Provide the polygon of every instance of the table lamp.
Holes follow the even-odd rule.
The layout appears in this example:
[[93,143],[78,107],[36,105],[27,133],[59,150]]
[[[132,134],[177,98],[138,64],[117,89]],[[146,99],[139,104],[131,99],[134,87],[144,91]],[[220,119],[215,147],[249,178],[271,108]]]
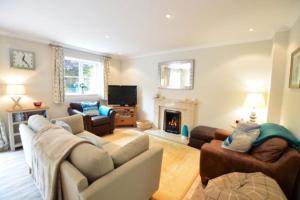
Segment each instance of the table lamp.
[[245,106],[252,108],[252,110],[249,117],[251,123],[255,123],[256,121],[256,108],[266,107],[265,106],[265,101],[264,94],[262,93],[248,93],[245,100]]
[[7,93],[7,95],[11,96],[12,101],[14,102],[13,109],[20,108],[21,108],[21,105],[19,103],[21,99],[21,96],[19,95],[24,95],[25,93],[25,89],[24,85],[20,84],[13,84],[11,85],[7,85],[6,89]]

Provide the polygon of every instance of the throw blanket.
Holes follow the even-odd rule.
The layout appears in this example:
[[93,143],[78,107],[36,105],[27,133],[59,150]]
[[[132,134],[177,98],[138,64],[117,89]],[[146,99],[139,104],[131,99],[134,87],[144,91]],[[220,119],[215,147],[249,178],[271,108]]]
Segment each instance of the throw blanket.
[[39,189],[42,195],[44,200],[58,200],[62,199],[62,193],[60,179],[60,172],[59,174],[60,165],[67,157],[71,152],[72,149],[77,145],[88,141],[74,135],[61,128],[55,127],[50,128],[50,129],[37,133],[33,139],[32,156],[32,174],[36,185]]
[[282,126],[277,124],[269,123],[265,123],[261,125],[260,130],[260,134],[259,136],[253,144],[254,146],[258,146],[263,143],[267,140],[273,137],[277,137],[281,138],[285,140],[289,143],[289,146],[294,148],[298,150],[300,150],[300,142],[289,130]]

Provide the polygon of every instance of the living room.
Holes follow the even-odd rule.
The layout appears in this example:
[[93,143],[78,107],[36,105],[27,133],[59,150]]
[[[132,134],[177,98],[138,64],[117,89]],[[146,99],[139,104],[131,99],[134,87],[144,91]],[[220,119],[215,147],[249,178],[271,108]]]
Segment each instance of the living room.
[[[121,199],[186,199],[259,199],[256,195],[260,195],[262,199],[300,199],[298,171],[300,166],[300,157],[297,153],[300,136],[300,126],[298,121],[300,90],[300,2],[296,0],[236,1],[168,1],[77,1],[5,1],[0,2],[0,172],[0,199],[58,199],[59,193],[63,199]],[[227,183],[226,180],[237,176],[237,172],[249,179],[271,181],[259,191],[253,191],[253,185],[233,191],[234,184]],[[99,175],[91,174],[95,169],[82,169],[79,161],[109,163],[99,170]],[[47,156],[49,151],[61,156],[58,164],[52,165],[50,157],[46,164],[42,157]],[[101,160],[94,160],[93,156],[84,158],[79,151],[80,147],[88,155],[90,150],[102,155]],[[74,135],[62,137],[60,141],[54,140],[66,125]],[[84,184],[74,190],[72,181],[79,177]],[[239,142],[237,134],[247,137],[251,131],[248,143]],[[51,173],[59,178],[37,178],[39,174]],[[263,133],[266,126],[276,132]],[[53,187],[45,188],[47,180],[53,183]],[[97,113],[87,116],[95,107]],[[62,182],[61,192],[55,187]],[[271,153],[261,148],[267,145]],[[81,176],[73,176],[74,169]],[[56,153],[61,148],[65,155]],[[42,133],[51,133],[47,139]],[[114,187],[119,190],[111,191],[109,187]],[[228,194],[242,195],[235,198]],[[220,185],[220,181],[225,181],[226,185]],[[244,196],[252,192],[253,197]],[[263,157],[257,157],[262,151]],[[57,170],[51,171],[53,165]],[[272,194],[265,192],[272,190]]]

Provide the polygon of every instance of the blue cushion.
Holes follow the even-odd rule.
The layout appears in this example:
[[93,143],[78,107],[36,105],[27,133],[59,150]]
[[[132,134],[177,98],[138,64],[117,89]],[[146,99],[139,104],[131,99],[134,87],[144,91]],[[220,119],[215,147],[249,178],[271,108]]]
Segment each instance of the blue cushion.
[[83,102],[82,101],[81,106],[83,110],[83,113],[87,115],[93,115],[91,116],[99,115],[98,106],[97,102]]
[[109,114],[111,110],[111,108],[106,106],[100,106],[99,109],[99,114],[102,116],[109,116]]
[[228,149],[235,151],[242,152],[246,152],[250,150],[252,146],[252,144],[256,139],[259,135],[260,133],[259,128],[261,127],[257,124],[245,123],[240,123],[230,136],[225,139],[223,143],[222,147]]

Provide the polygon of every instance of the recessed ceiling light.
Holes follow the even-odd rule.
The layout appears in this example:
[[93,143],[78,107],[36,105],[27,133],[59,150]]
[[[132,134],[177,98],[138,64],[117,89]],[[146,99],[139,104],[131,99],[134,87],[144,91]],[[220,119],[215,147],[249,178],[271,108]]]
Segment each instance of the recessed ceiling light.
[[105,35],[105,38],[108,39],[111,37],[109,35]]
[[172,15],[171,14],[167,14],[164,16],[168,19],[171,19],[172,17]]
[[252,28],[247,29],[251,32],[253,32],[255,30]]

